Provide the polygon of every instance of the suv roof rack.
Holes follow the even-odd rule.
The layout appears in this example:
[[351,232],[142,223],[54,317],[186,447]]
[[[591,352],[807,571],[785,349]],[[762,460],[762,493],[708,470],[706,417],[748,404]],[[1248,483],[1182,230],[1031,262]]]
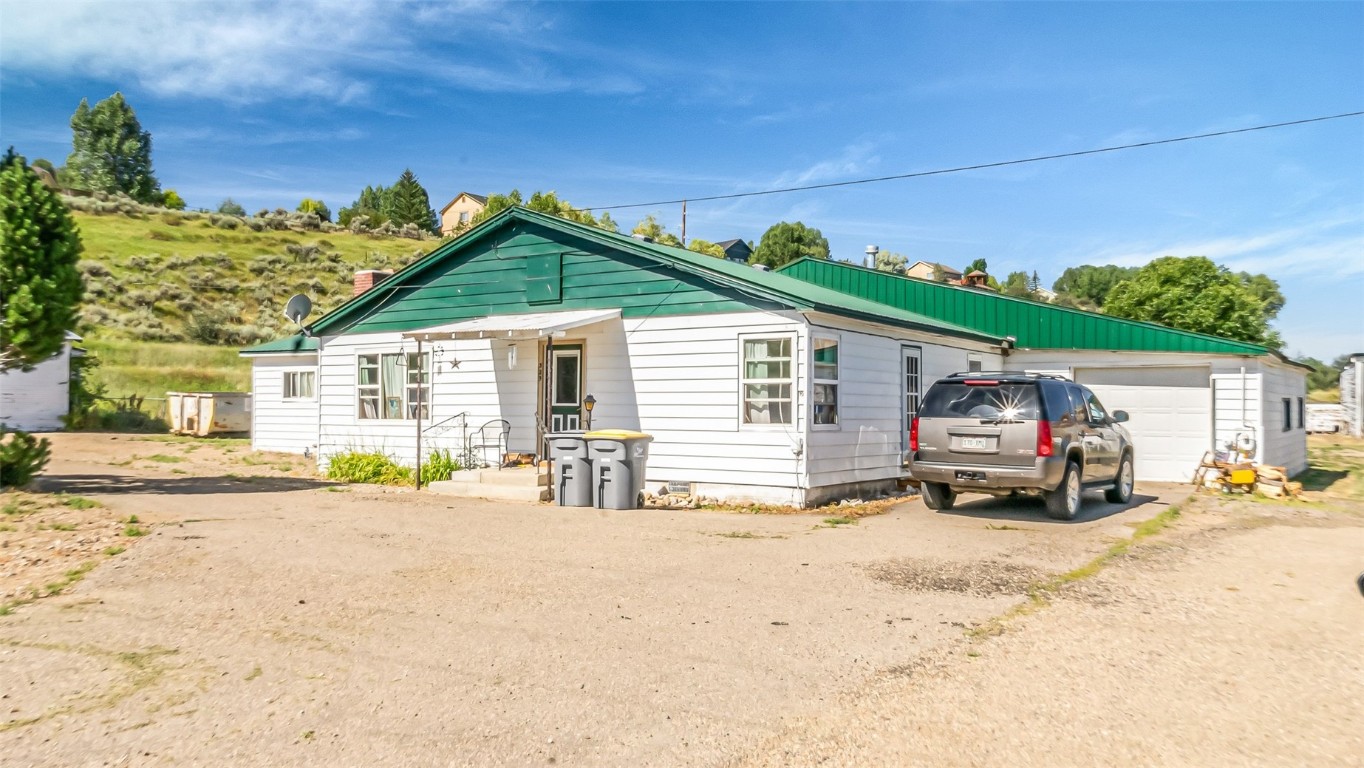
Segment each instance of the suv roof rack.
[[1066,377],[1048,373],[1033,373],[1021,371],[969,371],[948,374],[945,378],[984,378],[1003,377],[1029,379],[1052,379],[1064,381],[1070,381]]

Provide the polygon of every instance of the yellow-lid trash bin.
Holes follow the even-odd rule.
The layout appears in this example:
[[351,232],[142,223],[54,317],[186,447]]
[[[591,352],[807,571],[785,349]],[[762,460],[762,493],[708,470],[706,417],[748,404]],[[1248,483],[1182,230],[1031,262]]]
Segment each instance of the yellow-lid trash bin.
[[583,437],[587,440],[592,466],[595,505],[599,508],[612,509],[634,509],[642,507],[648,449],[653,435],[632,430],[616,429],[603,429],[587,432]]

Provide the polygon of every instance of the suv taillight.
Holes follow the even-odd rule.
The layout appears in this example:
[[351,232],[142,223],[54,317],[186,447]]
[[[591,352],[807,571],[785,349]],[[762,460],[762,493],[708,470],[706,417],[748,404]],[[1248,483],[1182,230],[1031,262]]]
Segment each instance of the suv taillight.
[[1039,457],[1049,457],[1053,455],[1052,433],[1049,420],[1040,417],[1037,422],[1037,438],[1036,455]]
[[910,451],[917,452],[919,449],[919,419],[916,415],[911,421],[909,436],[910,446]]

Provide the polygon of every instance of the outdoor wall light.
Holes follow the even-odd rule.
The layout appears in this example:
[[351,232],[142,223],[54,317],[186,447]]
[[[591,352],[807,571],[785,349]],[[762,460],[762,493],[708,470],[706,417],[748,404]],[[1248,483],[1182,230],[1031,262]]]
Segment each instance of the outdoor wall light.
[[596,403],[596,398],[589,393],[584,399],[582,403],[586,413],[586,429],[590,431],[591,427],[592,413]]

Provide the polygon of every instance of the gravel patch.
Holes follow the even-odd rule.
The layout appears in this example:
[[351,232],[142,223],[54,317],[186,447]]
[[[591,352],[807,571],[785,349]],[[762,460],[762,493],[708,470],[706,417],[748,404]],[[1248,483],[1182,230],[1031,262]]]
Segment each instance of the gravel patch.
[[944,592],[989,597],[1016,595],[1026,595],[1031,587],[1047,579],[1051,574],[1033,567],[991,559],[976,561],[953,561],[924,558],[901,558],[867,565],[866,570],[873,578],[912,592]]

